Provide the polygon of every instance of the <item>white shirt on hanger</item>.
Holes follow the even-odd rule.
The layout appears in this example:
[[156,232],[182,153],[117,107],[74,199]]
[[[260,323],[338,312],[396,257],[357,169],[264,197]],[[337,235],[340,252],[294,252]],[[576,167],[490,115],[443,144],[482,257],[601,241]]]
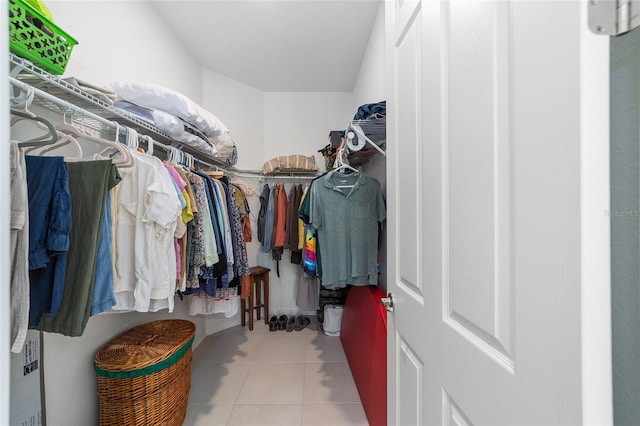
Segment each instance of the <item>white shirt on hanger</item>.
[[135,152],[136,164],[130,168],[120,170],[122,178],[119,191],[116,240],[117,253],[116,266],[118,277],[117,285],[114,289],[116,300],[115,310],[134,310],[140,312],[157,311],[163,309],[173,312],[174,302],[176,267],[176,256],[173,239],[178,220],[181,214],[181,206],[170,176],[158,158]]

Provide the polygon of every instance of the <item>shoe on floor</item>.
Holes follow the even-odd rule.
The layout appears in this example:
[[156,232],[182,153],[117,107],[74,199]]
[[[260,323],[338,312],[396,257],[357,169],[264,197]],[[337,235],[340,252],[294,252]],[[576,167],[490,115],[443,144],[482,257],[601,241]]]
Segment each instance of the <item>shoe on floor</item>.
[[278,329],[278,317],[276,316],[272,316],[269,321],[269,331],[277,331]]
[[305,316],[297,316],[296,319],[295,331],[300,331],[307,327],[310,323],[310,319]]
[[287,315],[280,315],[279,319],[278,320],[278,330],[285,330],[288,318]]
[[287,322],[286,325],[286,331],[289,332],[293,332],[296,327],[296,317],[294,316],[290,316],[292,317],[289,317]]

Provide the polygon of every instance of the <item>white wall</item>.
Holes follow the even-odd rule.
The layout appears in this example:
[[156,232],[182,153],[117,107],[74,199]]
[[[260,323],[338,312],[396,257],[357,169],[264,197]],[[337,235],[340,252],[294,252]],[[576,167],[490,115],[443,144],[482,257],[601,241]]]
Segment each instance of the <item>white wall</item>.
[[385,44],[384,39],[385,35],[384,2],[382,2],[379,8],[371,33],[365,54],[363,58],[355,86],[354,87],[354,113],[358,106],[368,103],[375,103],[386,99],[385,84]]
[[169,31],[162,26],[162,18],[148,2],[136,1],[77,1],[57,0],[47,2],[56,24],[78,41],[72,52],[71,57],[64,76],[73,76],[98,84],[107,84],[114,81],[143,82],[157,84],[177,90],[197,102],[201,103],[202,90],[201,81],[201,69],[198,63]]
[[260,169],[264,162],[264,92],[211,71],[205,69],[202,76],[203,100],[202,106],[213,113],[227,126],[237,146],[238,152],[238,162],[235,166],[240,169]]
[[300,92],[294,93],[265,93],[265,161],[277,156],[293,154],[301,154],[309,156],[315,156],[318,167],[322,169],[324,162],[321,155],[317,151],[321,149],[327,144],[330,131],[344,129],[352,115],[353,94],[349,92],[336,92],[318,93]]

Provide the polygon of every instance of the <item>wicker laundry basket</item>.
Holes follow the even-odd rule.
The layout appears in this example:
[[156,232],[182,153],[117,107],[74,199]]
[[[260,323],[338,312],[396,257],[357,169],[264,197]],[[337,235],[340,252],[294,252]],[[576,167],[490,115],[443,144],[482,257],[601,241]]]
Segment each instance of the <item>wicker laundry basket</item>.
[[116,337],[99,350],[95,358],[94,368],[98,375],[99,417],[101,426],[148,425],[182,425],[186,412],[190,387],[191,371],[192,345],[195,333],[195,324],[186,320],[159,320],[137,326]]

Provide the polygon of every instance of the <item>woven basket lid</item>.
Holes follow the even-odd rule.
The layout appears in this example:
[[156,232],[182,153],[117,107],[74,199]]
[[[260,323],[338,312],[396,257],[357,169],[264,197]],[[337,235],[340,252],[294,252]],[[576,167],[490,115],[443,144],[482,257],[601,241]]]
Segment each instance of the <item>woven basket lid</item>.
[[159,320],[137,326],[116,337],[100,349],[95,358],[95,365],[104,371],[133,371],[154,365],[168,358],[190,342],[195,333],[195,324],[187,320]]

